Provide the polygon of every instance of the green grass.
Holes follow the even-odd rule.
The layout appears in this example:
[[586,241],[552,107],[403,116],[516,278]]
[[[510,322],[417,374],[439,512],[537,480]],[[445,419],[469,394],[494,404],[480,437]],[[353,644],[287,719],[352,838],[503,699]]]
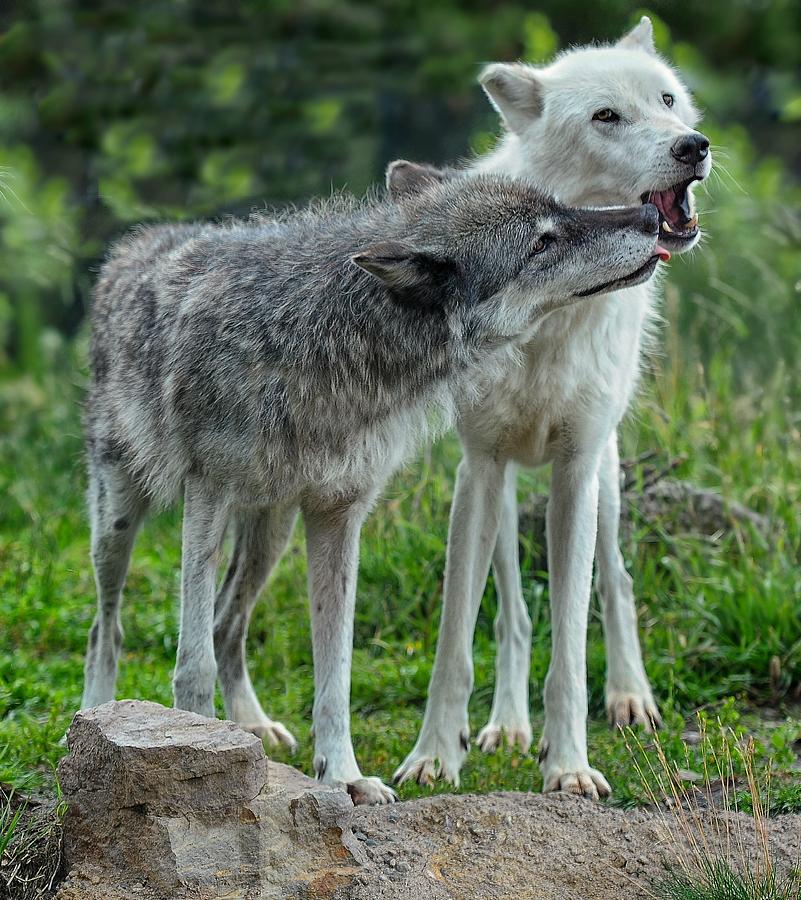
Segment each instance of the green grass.
[[[792,774],[801,727],[792,707],[801,679],[801,619],[799,615],[798,520],[801,444],[787,376],[779,366],[765,383],[735,390],[727,358],[719,355],[708,368],[684,363],[670,339],[668,355],[645,381],[642,397],[623,432],[623,451],[630,456],[650,449],[687,457],[677,474],[744,502],[772,519],[776,531],[770,547],[748,532],[729,534],[713,539],[642,529],[624,549],[639,601],[643,647],[649,673],[667,718],[663,743],[670,757],[680,760],[686,751],[679,735],[699,707],[759,736],[778,783]],[[94,610],[94,590],[89,562],[79,406],[82,388],[51,374],[39,382],[19,378],[0,385],[0,673],[0,778],[23,789],[52,784],[54,766],[64,750],[58,745],[80,700],[84,646]],[[353,731],[362,770],[388,778],[413,743],[421,718],[437,633],[449,505],[459,448],[449,437],[394,480],[363,533],[353,677]],[[169,705],[177,635],[180,519],[177,510],[150,519],[137,542],[122,615],[125,634],[117,697],[147,698]],[[254,615],[249,646],[251,672],[266,709],[295,733],[301,744],[294,762],[309,772],[312,671],[301,526]],[[594,600],[589,640],[590,757],[612,782],[618,803],[641,803],[644,793],[624,743],[603,720],[604,656],[598,607]],[[539,790],[540,778],[534,756],[508,752],[485,757],[474,748],[463,769],[462,791]],[[532,571],[532,548],[523,548],[524,588],[534,625],[531,679],[532,713],[536,735],[542,724],[541,693],[549,656],[547,577]],[[474,732],[487,720],[492,695],[494,590],[490,585],[481,611],[475,645],[476,688],[470,709]],[[520,495],[547,483],[542,473],[521,478]],[[765,703],[774,706],[770,721],[753,711]],[[788,790],[787,805],[798,810],[801,796]],[[414,786],[402,787],[403,799],[426,792]]]
[[659,886],[659,896],[667,900],[799,900],[801,896],[801,879],[796,872],[785,876],[778,876],[774,873],[758,875],[748,871],[740,872],[724,860],[713,860],[704,865],[694,878],[682,873],[674,873]]

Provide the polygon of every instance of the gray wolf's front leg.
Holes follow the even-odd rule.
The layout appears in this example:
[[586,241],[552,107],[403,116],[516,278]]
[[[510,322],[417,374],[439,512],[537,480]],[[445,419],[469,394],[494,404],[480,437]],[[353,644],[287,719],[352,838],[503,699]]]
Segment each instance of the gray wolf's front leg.
[[136,534],[147,509],[147,501],[121,465],[103,463],[98,459],[91,459],[89,470],[89,503],[92,539],[92,556],[97,592],[97,611],[89,636],[85,666],[85,678],[81,709],[90,708],[114,699],[122,634],[119,618],[122,591]]
[[175,706],[209,717],[215,717],[214,696],[216,673],[213,632],[214,618],[215,584],[220,548],[227,524],[228,508],[224,500],[210,490],[200,481],[189,479],[185,487],[182,558],[181,617],[176,669],[173,682]]
[[599,499],[596,556],[597,565],[596,584],[602,602],[607,655],[606,706],[611,725],[641,724],[649,731],[660,723],[660,717],[644,667],[638,633],[636,605],[632,587],[632,580],[625,568],[619,544],[620,498],[620,472],[616,430],[611,436],[604,450],[599,469]]
[[522,593],[518,543],[517,482],[517,467],[511,463],[507,466],[504,486],[501,522],[492,561],[499,609],[495,620],[496,652],[496,679],[493,703],[489,722],[477,735],[477,744],[485,752],[492,752],[502,745],[504,734],[510,747],[517,745],[524,752],[529,749],[532,737],[529,709],[529,677],[531,650],[531,622]]
[[361,773],[353,750],[350,726],[350,697],[352,648],[360,530],[370,502],[360,499],[350,505],[324,509],[309,503],[303,505],[308,561],[309,602],[311,611],[315,688],[313,726],[315,743],[314,768],[316,777],[326,784],[345,784],[355,804],[382,804],[395,801],[395,793],[377,778],[366,778]]
[[552,658],[544,689],[545,722],[540,752],[544,791],[568,791],[592,798],[608,795],[611,790],[603,775],[589,766],[587,750],[587,697],[586,640],[598,511],[598,456],[564,451],[554,460],[547,517],[547,533],[552,634]]
[[467,451],[458,468],[449,530],[443,607],[434,666],[422,728],[415,746],[394,775],[396,782],[411,780],[430,784],[440,775],[458,786],[460,769],[469,747],[468,703],[473,684],[472,644],[477,615],[498,533],[506,464],[487,454]]
[[227,716],[246,730],[266,739],[271,746],[281,743],[294,750],[296,746],[295,738],[281,723],[273,720],[264,712],[254,690],[247,668],[246,644],[249,621],[260,592],[270,572],[283,553],[292,532],[298,509],[292,506],[253,511],[237,510],[233,518],[234,532],[233,554],[226,575],[215,602],[214,640],[219,679]]

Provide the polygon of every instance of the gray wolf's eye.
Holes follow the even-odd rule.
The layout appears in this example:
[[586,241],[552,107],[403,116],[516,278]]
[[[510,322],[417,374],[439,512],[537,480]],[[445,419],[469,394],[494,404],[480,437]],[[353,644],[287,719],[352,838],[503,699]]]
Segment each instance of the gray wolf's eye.
[[668,108],[673,107],[675,100],[674,96],[669,93],[663,93],[662,96],[663,101]]
[[531,255],[535,255],[543,252],[554,240],[553,236],[549,234],[545,234],[536,240],[532,246],[531,251]]
[[604,108],[596,112],[593,116],[593,121],[597,121],[607,123],[617,123],[620,119],[620,115],[613,110],[608,108]]

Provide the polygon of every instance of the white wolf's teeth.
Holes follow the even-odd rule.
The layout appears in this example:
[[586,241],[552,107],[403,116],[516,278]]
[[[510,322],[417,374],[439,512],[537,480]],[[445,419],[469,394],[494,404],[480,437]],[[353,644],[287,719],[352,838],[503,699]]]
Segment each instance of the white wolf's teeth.
[[661,224],[662,230],[663,230],[668,233],[674,233],[667,222],[668,221],[663,220]]

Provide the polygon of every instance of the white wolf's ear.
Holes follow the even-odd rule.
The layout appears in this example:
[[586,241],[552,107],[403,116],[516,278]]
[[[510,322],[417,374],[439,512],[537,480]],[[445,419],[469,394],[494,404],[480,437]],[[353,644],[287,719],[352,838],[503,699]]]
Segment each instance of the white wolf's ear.
[[500,114],[508,128],[515,133],[520,133],[530,122],[541,114],[543,105],[543,93],[541,81],[533,68],[522,64],[493,63],[485,67],[479,76],[479,80],[490,101]]
[[414,163],[403,159],[392,161],[388,166],[386,172],[386,186],[391,199],[397,200],[405,196],[420,193],[428,188],[445,180],[447,174],[442,170],[430,165]]
[[652,22],[648,16],[643,16],[638,25],[626,34],[617,42],[616,46],[626,49],[639,50],[654,55],[656,54],[656,49],[654,43]]

